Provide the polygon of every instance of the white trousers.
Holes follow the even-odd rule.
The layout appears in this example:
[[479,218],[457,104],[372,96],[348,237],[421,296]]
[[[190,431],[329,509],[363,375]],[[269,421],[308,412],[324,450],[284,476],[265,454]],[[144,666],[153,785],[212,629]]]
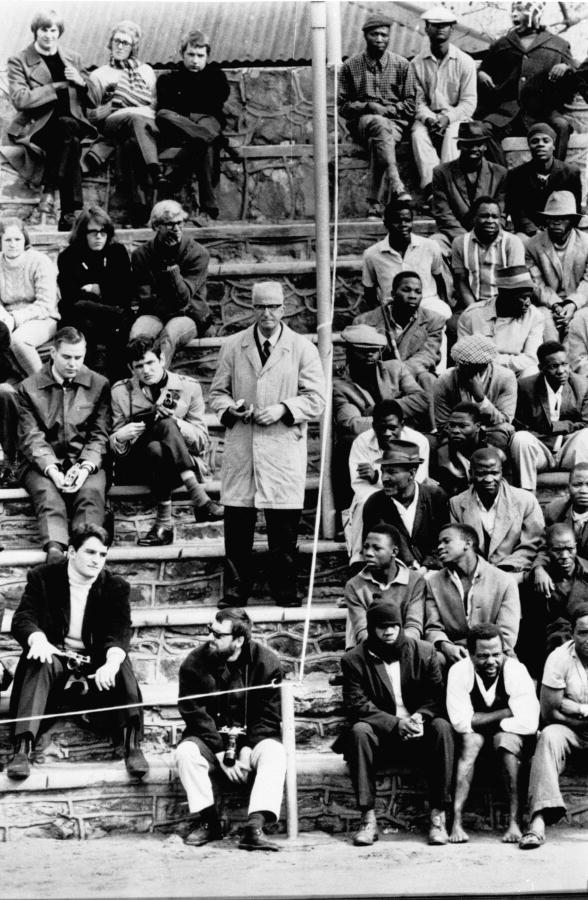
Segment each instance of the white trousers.
[[455,159],[460,155],[457,146],[457,136],[459,125],[458,121],[449,123],[443,137],[441,145],[440,158],[427,127],[421,121],[415,121],[412,128],[411,139],[413,152],[420,178],[420,185],[423,189],[432,183],[433,169],[441,162],[448,162]]
[[562,435],[563,439],[562,446],[556,453],[552,453],[544,444],[531,433],[522,431],[514,434],[509,449],[515,470],[521,487],[528,490],[535,491],[537,483],[537,473],[552,468],[563,469],[569,471],[576,463],[588,462],[588,429],[585,428],[568,436]]
[[[249,802],[248,813],[266,811],[274,814],[276,822],[279,817],[282,801],[286,769],[286,755],[282,743],[274,739],[268,738],[261,741],[251,750],[251,768],[255,775]],[[210,765],[195,742],[186,739],[180,743],[176,750],[175,760],[180,780],[186,792],[190,813],[196,813],[214,804],[214,797],[210,774]]]

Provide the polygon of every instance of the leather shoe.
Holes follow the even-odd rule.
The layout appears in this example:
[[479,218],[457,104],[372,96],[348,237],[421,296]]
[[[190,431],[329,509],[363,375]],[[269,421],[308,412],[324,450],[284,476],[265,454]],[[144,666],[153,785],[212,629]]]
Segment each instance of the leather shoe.
[[131,778],[142,779],[149,771],[149,764],[146,759],[143,752],[140,747],[136,746],[131,748],[125,756],[125,763],[128,773]]
[[6,773],[8,777],[14,780],[24,780],[30,776],[31,769],[30,762],[30,757],[32,750],[32,746],[31,741],[21,737],[16,740],[14,754],[6,769]]
[[224,516],[224,507],[211,500],[202,506],[194,507],[194,513],[196,522],[200,523],[210,521],[221,521]]
[[174,535],[173,527],[169,528],[162,526],[154,524],[145,536],[138,539],[138,546],[159,546],[168,545],[173,543]]
[[370,846],[379,839],[377,822],[374,817],[373,819],[365,820],[362,821],[360,828],[353,840],[353,844],[357,846]]
[[223,839],[223,834],[218,828],[214,828],[208,823],[202,822],[188,833],[184,839],[184,843],[190,846],[199,847],[211,842]]
[[46,564],[55,564],[61,562],[65,557],[65,552],[63,547],[57,542],[51,541],[46,545]]
[[449,839],[445,824],[445,823],[440,815],[432,816],[428,836],[428,844],[434,846],[447,844]]
[[251,825],[246,825],[238,845],[239,849],[244,849],[250,851],[260,850],[261,851],[270,851],[279,852],[281,848],[276,844],[267,839],[262,829]]
[[246,598],[242,598],[235,596],[226,596],[218,600],[217,605],[217,609],[238,608],[242,608],[247,606],[248,602]]
[[75,214],[71,213],[65,213],[60,216],[58,223],[58,232],[69,232],[73,227],[76,218]]

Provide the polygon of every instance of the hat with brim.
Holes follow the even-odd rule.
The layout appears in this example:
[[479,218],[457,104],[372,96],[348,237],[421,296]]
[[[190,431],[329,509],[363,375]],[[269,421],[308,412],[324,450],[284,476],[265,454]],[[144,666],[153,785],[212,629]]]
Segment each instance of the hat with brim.
[[577,206],[575,196],[569,191],[554,191],[550,195],[540,216],[544,221],[548,222],[550,218],[569,218],[573,220],[575,225],[579,223],[583,216],[577,212]]
[[438,5],[426,11],[421,14],[420,18],[426,22],[433,24],[453,24],[457,22],[457,19],[454,13],[441,5]]
[[476,121],[470,122],[461,122],[459,125],[457,140],[458,146],[461,144],[475,144],[486,143],[488,140],[488,133],[484,123]]
[[390,441],[383,453],[383,456],[376,461],[383,467],[395,465],[406,465],[408,466],[419,465],[425,461],[420,456],[418,445],[412,442],[400,440]]
[[390,28],[392,24],[392,20],[384,14],[380,13],[375,13],[368,16],[363,25],[362,30],[364,34],[376,28],[382,27],[386,27]]
[[511,291],[520,292],[530,290],[534,290],[534,284],[527,266],[512,266],[498,269],[496,273],[496,287],[498,291]]
[[348,344],[358,347],[373,348],[375,347],[382,348],[388,345],[385,336],[381,335],[374,327],[362,324],[347,326],[341,333],[341,338]]

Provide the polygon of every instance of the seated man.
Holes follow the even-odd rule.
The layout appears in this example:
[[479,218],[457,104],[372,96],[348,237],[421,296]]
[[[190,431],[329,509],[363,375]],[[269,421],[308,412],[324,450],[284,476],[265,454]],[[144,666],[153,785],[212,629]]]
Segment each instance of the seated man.
[[584,377],[588,377],[588,307],[583,307],[574,314],[568,326],[565,342],[569,356],[570,366],[573,372]]
[[[142,704],[141,693],[128,655],[131,635],[130,586],[126,580],[104,568],[110,540],[106,530],[94,524],[87,524],[72,530],[67,557],[57,564],[39,566],[29,570],[25,590],[12,621],[12,635],[24,649],[17,667],[11,701],[11,716],[20,720],[15,724],[14,755],[7,768],[8,778],[22,781],[30,775],[30,759],[44,713],[60,708],[65,701],[70,682],[78,675],[83,681],[86,691],[81,702],[83,708],[130,707],[98,713],[104,726],[106,716],[116,752],[123,746],[126,766],[131,777],[140,778],[147,774],[149,766],[140,748],[143,726],[142,709],[131,704]],[[67,664],[67,660],[81,655],[89,657],[87,662],[79,662],[73,671]]]
[[416,113],[412,133],[412,146],[415,160],[420,176],[420,184],[426,196],[431,195],[433,171],[440,161],[444,163],[457,158],[456,140],[460,122],[471,119],[477,103],[475,64],[471,56],[450,43],[451,32],[456,20],[455,14],[440,5],[421,13],[429,46],[416,55],[411,63],[417,82]]
[[110,389],[107,379],[84,366],[86,344],[84,336],[75,328],[65,326],[56,333],[51,350],[51,360],[37,373],[26,378],[17,388],[19,412],[18,429],[19,446],[23,461],[23,483],[31,498],[48,564],[62,560],[69,543],[68,528],[68,514],[73,530],[87,524],[104,525],[106,478],[103,463],[107,449],[110,420]]
[[397,556],[401,538],[393,526],[382,523],[373,526],[366,536],[363,545],[363,568],[345,584],[344,602],[347,609],[346,650],[351,649],[367,637],[367,609],[376,601],[381,600],[395,605],[400,609],[403,629],[408,637],[422,638],[425,583],[421,575],[409,569]]
[[209,498],[200,482],[206,467],[204,457],[209,447],[208,431],[204,417],[204,402],[200,386],[195,379],[169,371],[164,366],[162,354],[155,350],[154,340],[137,338],[129,343],[126,354],[132,377],[116,383],[112,390],[112,431],[110,442],[117,459],[117,481],[122,484],[129,476],[136,482],[145,479],[150,487],[157,505],[155,522],[147,534],[137,542],[142,546],[158,546],[173,543],[173,528],[171,494],[179,484],[183,484],[193,505],[196,522],[214,521],[223,519],[223,508]]
[[416,85],[413,74],[407,59],[388,50],[392,20],[380,12],[368,16],[362,28],[366,44],[365,50],[345,60],[339,71],[338,107],[341,115],[346,121],[353,139],[369,151],[368,215],[378,215],[379,203],[387,203],[391,196],[409,198],[398,170],[395,147],[414,118]]
[[384,765],[407,764],[412,768],[416,760],[428,779],[430,815],[429,844],[447,844],[446,812],[449,807],[453,765],[453,737],[450,725],[443,716],[443,682],[434,649],[426,643],[404,634],[400,610],[395,604],[378,599],[367,610],[367,639],[343,656],[341,663],[343,678],[343,703],[348,721],[346,729],[336,740],[332,750],[345,755],[362,820],[353,842],[356,846],[368,846],[378,839],[378,828],[375,810],[377,769]]
[[527,239],[536,234],[542,224],[540,216],[544,209],[548,198],[554,191],[570,191],[576,199],[577,212],[581,212],[582,190],[580,171],[575,167],[554,159],[556,135],[552,128],[544,123],[536,123],[528,130],[527,139],[532,159],[508,171],[506,181],[506,211],[511,217],[515,232],[527,243]]
[[498,351],[496,363],[512,370],[516,376],[535,374],[537,370],[537,349],[544,339],[544,319],[539,310],[531,304],[534,291],[533,281],[525,266],[512,266],[498,269],[496,275],[497,295],[495,299],[473,304],[463,312],[459,320],[457,330],[458,338],[473,334],[483,335],[492,339]]
[[527,264],[535,285],[535,294],[548,321],[552,319],[561,339],[566,336],[569,326],[578,309],[584,307],[588,301],[588,236],[577,227],[582,218],[576,211],[576,200],[570,191],[558,191],[551,194],[539,218],[546,226],[528,241],[526,249]]
[[[176,761],[180,780],[187,794],[188,805],[193,827],[185,839],[186,844],[196,847],[224,838],[211,780],[222,778],[227,786],[247,785],[253,774],[249,804],[248,818],[239,843],[240,849],[278,851],[280,846],[267,840],[263,831],[265,825],[277,822],[280,812],[286,768],[286,756],[281,740],[281,711],[279,683],[283,680],[278,654],[251,638],[252,622],[244,609],[226,608],[217,612],[210,626],[207,642],[191,651],[181,665],[179,677],[179,710],[187,726],[176,750]],[[235,755],[230,759],[231,738],[236,739]],[[268,685],[268,690],[249,690],[263,685]],[[198,699],[180,699],[200,694]]]
[[371,428],[374,403],[388,399],[395,399],[399,404],[408,425],[418,428],[428,417],[426,413],[427,396],[402,361],[396,359],[382,362],[382,354],[387,342],[385,337],[369,325],[353,325],[346,327],[340,334],[346,345],[346,366],[339,376],[333,379],[333,408],[335,428],[335,461],[341,508],[348,507],[351,497],[348,479],[348,459],[350,447],[355,437]]
[[543,673],[540,700],[542,720],[547,723],[541,732],[531,766],[528,794],[531,818],[527,832],[522,837],[519,845],[521,849],[534,849],[545,843],[545,825],[554,823],[565,815],[566,807],[560,789],[559,780],[572,750],[586,750],[588,746],[588,704],[586,700],[586,670],[588,666],[588,603],[578,607],[574,613],[572,639],[554,650],[547,659]]
[[400,439],[418,445],[419,454],[423,461],[416,472],[416,480],[420,483],[428,478],[430,446],[426,437],[419,432],[404,425],[404,415],[402,409],[396,400],[384,400],[375,404],[373,410],[373,427],[357,436],[353,442],[349,455],[349,473],[353,497],[347,516],[342,516],[351,567],[361,559],[362,545],[362,516],[364,502],[369,496],[382,488],[380,458],[390,442]]
[[370,532],[374,525],[385,522],[394,526],[399,533],[400,541],[398,556],[408,567],[419,568],[438,567],[435,559],[439,531],[448,521],[447,495],[434,483],[417,484],[415,480],[417,470],[421,461],[417,445],[399,440],[389,442],[381,460],[383,489],[371,495],[364,504],[363,517],[363,533],[364,537]]
[[180,48],[181,62],[176,69],[160,75],[156,83],[156,120],[160,133],[160,152],[166,148],[177,148],[177,152],[159,187],[159,196],[167,196],[179,192],[195,171],[198,184],[198,206],[203,219],[199,224],[204,225],[218,218],[219,212],[214,189],[215,145],[218,145],[225,122],[223,106],[230,93],[229,83],[219,64],[209,60],[211,50],[209,37],[197,29],[182,37]]
[[435,419],[442,443],[448,438],[448,423],[453,410],[462,402],[475,403],[479,411],[488,444],[506,450],[514,429],[512,423],[516,407],[517,391],[515,374],[497,363],[498,352],[492,338],[477,334],[473,334],[462,338],[452,347],[451,356],[456,364],[439,377],[435,385]]
[[[414,205],[411,201],[395,200],[386,205],[383,220],[389,236],[368,247],[363,253],[362,280],[365,303],[370,311],[354,319],[354,324],[364,323],[374,326],[384,334],[382,306],[390,302],[396,280],[401,272],[419,275],[422,301],[418,312],[426,312],[429,318],[435,322],[437,315],[446,320],[452,313],[448,304],[441,253],[436,242],[413,232]],[[414,338],[414,327],[409,334]],[[420,325],[423,317],[419,315]]]
[[154,238],[136,247],[130,256],[139,314],[131,329],[130,340],[140,337],[155,337],[163,355],[166,367],[170,366],[176,349],[207,332],[212,324],[212,315],[206,300],[206,278],[209,259],[208,251],[200,244],[183,234],[186,214],[179,204],[171,200],[164,200],[155,204],[151,213],[150,224],[155,234]]
[[513,656],[519,628],[520,608],[518,589],[513,577],[485,561],[480,554],[477,533],[470,526],[457,523],[443,527],[439,535],[438,556],[443,566],[441,570],[430,573],[426,581],[424,638],[433,644],[449,666],[466,656],[466,639],[471,628],[482,623],[492,623],[498,626],[506,653]]
[[445,428],[446,439],[437,449],[434,477],[449,496],[453,496],[467,489],[469,482],[471,457],[474,452],[488,445],[481,423],[481,414],[478,406],[470,401],[457,404],[451,412]]
[[525,262],[525,249],[519,238],[503,229],[501,223],[501,212],[498,200],[485,196],[480,196],[474,202],[471,211],[473,225],[472,230],[459,235],[453,240],[451,268],[454,274],[458,309],[465,309],[475,303],[495,300],[498,294],[497,283],[497,270],[504,267],[523,266]]
[[571,374],[564,346],[554,341],[549,341],[538,347],[539,374],[519,379],[517,407],[515,417],[516,432],[513,436],[510,447],[510,453],[517,482],[521,488],[535,492],[537,484],[537,473],[551,468],[569,470],[578,462],[588,462],[588,382],[583,377]]
[[578,552],[580,556],[588,559],[588,463],[578,463],[569,471],[568,496],[555,498],[545,508],[545,520],[546,526],[561,522],[569,524],[573,528],[576,539]]
[[520,793],[519,779],[521,762],[532,750],[532,742],[539,725],[539,706],[533,682],[525,666],[514,657],[506,656],[503,636],[499,627],[490,623],[473,625],[467,639],[468,656],[453,665],[448,674],[446,703],[449,718],[454,729],[462,738],[457,766],[452,829],[448,839],[452,843],[466,843],[469,839],[463,827],[462,813],[470,791],[477,759],[483,749],[492,750],[500,760],[500,766],[509,802],[508,826],[501,840],[506,843],[518,843],[521,837],[519,825]]
[[481,555],[491,564],[514,575],[516,581],[520,584],[531,567],[541,544],[544,528],[543,514],[537,500],[530,492],[510,486],[503,476],[503,454],[493,446],[476,451],[471,458],[471,485],[469,489],[449,500],[451,521],[472,526],[477,535]]
[[459,155],[457,159],[439,165],[433,171],[432,189],[433,193],[432,210],[438,231],[433,237],[441,246],[445,255],[449,257],[453,240],[473,228],[472,208],[478,198],[484,196],[497,201],[502,219],[504,214],[506,169],[502,166],[490,162],[485,158],[487,147],[487,134],[480,122],[460,122],[457,140]]

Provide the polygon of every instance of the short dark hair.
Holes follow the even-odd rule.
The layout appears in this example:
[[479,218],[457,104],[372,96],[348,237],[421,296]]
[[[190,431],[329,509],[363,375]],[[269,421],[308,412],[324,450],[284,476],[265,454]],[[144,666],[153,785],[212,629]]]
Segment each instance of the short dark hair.
[[57,331],[53,339],[53,345],[56,349],[62,344],[76,344],[82,342],[86,343],[86,339],[83,333],[78,329],[72,326],[64,326]]
[[153,337],[140,336],[129,341],[125,349],[125,358],[128,364],[132,365],[142,359],[147,353],[152,352],[160,358],[161,351],[157,343],[157,339]]
[[35,38],[38,30],[43,27],[49,27],[53,25],[56,25],[59,31],[60,38],[64,31],[64,23],[63,18],[54,10],[52,9],[47,11],[40,11],[35,14],[31,23],[30,28]]
[[111,547],[112,539],[108,531],[104,528],[94,523],[87,523],[72,529],[68,544],[76,551],[90,538],[95,537],[107,547]]
[[208,53],[210,53],[211,48],[210,37],[200,30],[195,29],[182,36],[180,46],[180,51],[183,56],[188,46],[197,47],[206,47]]
[[393,279],[391,291],[394,292],[399,285],[405,280],[409,278],[414,278],[418,280],[422,286],[422,281],[421,277],[417,272],[411,271],[401,271],[396,274]]
[[445,525],[440,529],[439,535],[448,530],[454,530],[461,536],[463,540],[471,540],[473,548],[476,552],[479,550],[479,541],[478,534],[472,526],[464,523],[453,522]]
[[396,527],[384,522],[378,522],[378,523],[368,528],[366,534],[366,538],[368,534],[380,534],[387,535],[393,544],[398,548],[401,546],[402,540],[399,532]]
[[574,529],[571,523],[562,521],[553,523],[546,528],[545,533],[545,542],[548,544],[563,533],[569,533],[576,544],[576,538]]
[[374,405],[372,413],[372,418],[373,422],[377,421],[381,421],[389,415],[394,415],[398,417],[400,423],[404,423],[404,412],[398,401],[391,399],[385,399],[377,402]]
[[492,197],[488,195],[482,195],[475,200],[471,207],[471,218],[473,219],[476,214],[481,206],[487,204],[496,205],[500,209],[500,205],[497,199]]
[[577,471],[581,471],[588,472],[588,462],[579,462],[574,465],[570,471],[569,476],[570,481],[573,475]]
[[575,629],[576,622],[581,618],[588,617],[588,603],[585,602],[581,604],[572,611],[571,618],[571,622]]
[[90,221],[94,221],[106,230],[107,238],[107,244],[110,243],[115,233],[114,223],[106,211],[97,206],[91,206],[80,211],[75,220],[70,233],[68,241],[70,245],[75,245],[85,243],[86,238]]
[[504,465],[504,454],[497,448],[490,446],[485,448],[481,448],[473,452],[470,460],[471,468],[478,462],[499,462],[502,469]]
[[385,207],[383,219],[385,226],[392,217],[405,210],[410,212],[412,217],[414,217],[414,204],[412,199],[393,199]]
[[238,607],[229,607],[217,611],[216,616],[216,621],[220,623],[230,620],[232,629],[231,634],[233,638],[244,637],[246,641],[250,641],[252,629],[252,622],[245,609]]
[[543,364],[547,357],[556,353],[562,352],[566,352],[564,345],[558,341],[552,340],[542,343],[537,350],[537,356],[539,364]]
[[481,414],[478,405],[469,401],[464,401],[457,404],[450,412],[450,416],[454,413],[464,413],[470,416],[474,422],[479,423],[481,422]]
[[466,641],[467,648],[470,654],[476,653],[476,645],[478,640],[490,640],[496,637],[500,638],[502,647],[504,650],[504,639],[500,629],[495,623],[480,623],[471,627],[468,633]]

